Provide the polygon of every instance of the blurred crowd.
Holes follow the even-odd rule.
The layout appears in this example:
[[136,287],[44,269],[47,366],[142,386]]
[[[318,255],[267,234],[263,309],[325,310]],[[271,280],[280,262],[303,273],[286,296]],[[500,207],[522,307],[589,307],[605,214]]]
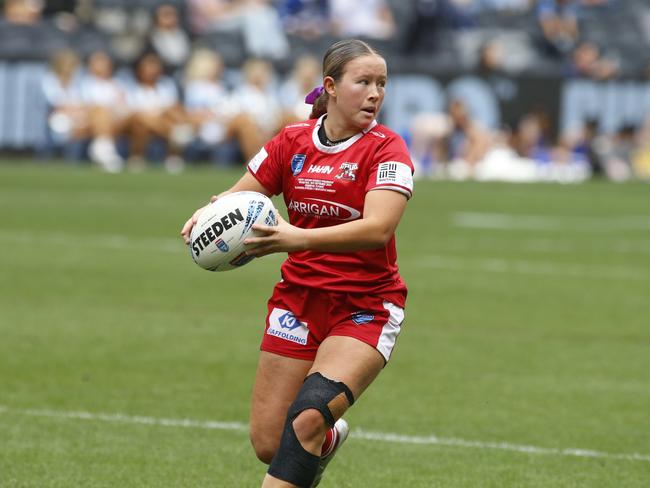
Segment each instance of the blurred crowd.
[[[41,83],[48,106],[48,139],[51,149],[74,150],[112,172],[143,169],[150,160],[161,160],[169,172],[182,171],[186,161],[210,159],[221,164],[234,164],[248,159],[284,125],[307,117],[309,110],[302,99],[320,80],[320,48],[336,38],[360,37],[390,49],[397,64],[401,53],[441,51],[445,33],[458,32],[455,42],[462,59],[453,60],[481,77],[513,76],[546,64],[559,68],[564,79],[613,80],[630,73],[625,57],[598,38],[597,30],[582,29],[592,12],[614,12],[625,0],[215,0],[162,1],[158,0],[4,0],[0,29],[0,52],[3,34],[9,39],[12,28],[54,33],[46,44],[50,66]],[[622,126],[614,134],[603,131],[596,120],[585,120],[583,126],[557,135],[543,110],[523,114],[514,126],[486,127],[461,97],[450,97],[441,113],[421,113],[414,118],[406,137],[421,176],[435,178],[581,181],[597,174],[618,181],[634,178],[650,178],[650,123]],[[518,27],[535,26],[528,51],[505,35],[478,36],[491,14],[506,22],[523,22]],[[650,70],[636,64],[634,76],[650,77]],[[318,47],[312,51],[293,49],[298,43]],[[644,33],[650,42],[650,8]],[[229,50],[235,43],[243,50],[234,54]]]
[[149,159],[162,159],[150,153],[157,148],[163,152],[165,167],[171,172],[182,171],[185,158],[195,159],[208,158],[223,164],[250,159],[269,138],[285,125],[309,117],[309,108],[301,98],[318,83],[320,66],[317,60],[311,57],[297,59],[294,70],[276,90],[273,65],[267,60],[252,58],[244,62],[240,72],[241,78],[233,88],[225,83],[223,62],[217,52],[211,49],[199,48],[192,51],[178,79],[164,73],[164,62],[155,51],[145,51],[136,61],[133,68],[116,73],[111,58],[103,51],[92,52],[83,66],[75,51],[68,49],[57,51],[41,84],[50,108],[48,125],[51,141],[56,145],[88,141],[87,155],[109,172],[118,172],[126,166],[133,170],[143,169]]

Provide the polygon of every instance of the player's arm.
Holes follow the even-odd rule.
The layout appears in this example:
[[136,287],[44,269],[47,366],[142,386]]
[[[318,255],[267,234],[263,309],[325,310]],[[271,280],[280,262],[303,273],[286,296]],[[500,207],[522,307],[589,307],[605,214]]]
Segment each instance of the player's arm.
[[380,248],[386,245],[392,237],[406,208],[407,199],[404,194],[391,190],[373,190],[366,193],[363,215],[361,219],[333,226],[313,229],[302,229],[292,225],[280,218],[278,226],[271,226],[257,225],[252,227],[264,235],[257,237],[250,237],[245,242],[253,247],[247,253],[256,256],[261,256],[276,252],[289,252],[306,250],[328,252],[349,252]]
[[[248,172],[246,172],[231,188],[217,195],[213,195],[210,199],[210,204],[226,194],[241,191],[255,191],[263,194],[267,196],[271,196],[271,194],[255,177]],[[189,244],[189,238],[192,228],[196,224],[198,217],[203,210],[209,203],[207,205],[199,208],[194,213],[184,224],[180,232],[186,244]]]

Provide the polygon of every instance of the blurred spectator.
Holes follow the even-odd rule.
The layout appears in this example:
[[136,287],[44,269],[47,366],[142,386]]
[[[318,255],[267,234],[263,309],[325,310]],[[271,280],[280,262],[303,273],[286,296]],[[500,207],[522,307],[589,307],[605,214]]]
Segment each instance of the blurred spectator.
[[11,24],[24,25],[34,25],[40,22],[44,5],[42,0],[5,0],[4,11],[4,15],[5,21]]
[[113,172],[121,170],[123,165],[123,160],[116,150],[116,137],[122,133],[127,127],[129,116],[124,90],[113,76],[113,63],[108,54],[102,51],[96,51],[89,56],[86,74],[81,78],[79,87],[82,101],[89,115],[93,140],[89,146],[88,151],[92,160],[100,164],[106,171]]
[[587,41],[582,41],[576,47],[572,53],[566,71],[567,76],[573,78],[587,78],[597,80],[603,80],[610,79],[618,75],[619,69],[618,63],[603,56],[599,48],[595,43]]
[[459,99],[454,99],[449,102],[448,111],[450,122],[450,129],[445,141],[444,149],[446,156],[446,160],[450,162],[449,171],[454,179],[464,179],[473,176],[476,164],[486,155],[491,143],[490,133],[477,122],[470,113],[467,106]]
[[530,9],[535,0],[478,0],[482,10],[493,10],[509,12],[523,12]]
[[237,32],[242,34],[245,46],[249,55],[256,57],[275,59],[283,59],[288,55],[289,47],[277,10],[271,5],[269,0],[188,0],[190,23],[195,34],[202,34],[213,32]]
[[137,171],[143,169],[146,163],[145,158],[145,152],[152,137],[162,138],[167,144],[168,155],[165,161],[165,168],[172,173],[182,171],[184,164],[180,156],[182,148],[192,139],[192,131],[183,108],[179,103],[178,91],[174,82],[171,78],[164,76],[162,63],[158,55],[151,51],[142,55],[135,67],[135,82],[127,89],[127,102],[132,113],[130,121],[130,156],[128,162],[129,168]]
[[270,138],[278,132],[282,123],[282,111],[272,84],[275,75],[273,67],[269,62],[259,59],[252,59],[245,62],[242,68],[244,79],[242,84],[236,88],[233,95],[240,110],[250,116],[255,122],[261,139],[265,140]]
[[361,37],[373,39],[392,39],[396,32],[396,27],[392,12],[386,0],[359,0],[352,2],[345,0],[329,0],[330,8],[330,16],[333,34],[340,37]]
[[277,3],[279,14],[284,26],[284,30],[289,34],[295,35],[307,40],[312,40],[330,33],[329,7],[328,0],[283,0]]
[[279,96],[280,102],[285,113],[286,123],[294,122],[308,119],[311,112],[312,106],[305,103],[305,96],[315,87],[322,83],[321,70],[320,62],[314,56],[308,55],[302,57],[297,60],[290,75],[281,86]]
[[49,135],[54,144],[58,145],[77,140],[81,140],[88,136],[88,118],[81,99],[78,81],[78,69],[80,62],[78,56],[73,50],[59,50],[51,59],[49,69],[42,79],[42,89],[49,109],[48,122]]
[[566,147],[571,149],[575,154],[580,155],[586,160],[590,167],[592,174],[598,176],[604,176],[604,163],[600,148],[602,147],[602,142],[605,136],[599,134],[599,125],[597,120],[589,120],[584,123],[581,133],[574,136],[563,137],[562,144]]
[[451,118],[445,113],[421,113],[412,117],[409,140],[409,148],[415,168],[415,177],[419,178],[440,177],[444,176],[447,153],[443,149],[443,141],[448,137],[451,130]]
[[538,0],[537,9],[537,18],[542,31],[543,40],[543,45],[547,53],[553,55],[565,55],[571,52],[576,44],[579,36],[579,32],[577,14],[578,5],[576,0]]
[[636,127],[629,125],[625,125],[612,137],[608,137],[606,141],[602,144],[601,148],[606,174],[610,180],[618,182],[627,181],[631,179],[634,175],[632,165],[633,155],[636,149],[636,142],[635,138]]
[[409,52],[413,50],[421,50],[440,49],[439,38],[442,31],[450,29],[462,29],[475,26],[476,22],[473,15],[460,9],[450,0],[414,0],[413,13],[407,21],[408,28],[404,41],[405,50]]
[[532,160],[539,164],[548,164],[552,161],[551,152],[551,148],[544,135],[543,125],[538,114],[532,113],[523,116],[519,122],[516,132],[514,135],[513,145],[517,153],[520,157]]
[[649,116],[639,131],[637,137],[637,146],[634,151],[632,157],[632,164],[634,172],[637,178],[644,180],[650,180],[650,118]]
[[180,25],[178,12],[175,6],[170,4],[162,4],[155,11],[153,27],[149,35],[149,42],[152,50],[156,52],[162,61],[165,67],[171,72],[182,67],[188,59],[190,51],[190,40],[187,34]]
[[479,49],[479,53],[477,65],[477,73],[486,78],[490,78],[491,76],[504,74],[505,70],[504,57],[504,49],[502,43],[497,39],[489,39],[483,43]]
[[250,116],[239,111],[221,80],[223,65],[222,61],[218,54],[210,50],[202,49],[194,52],[187,65],[185,75],[185,106],[188,112],[188,117],[198,134],[199,142],[202,148],[211,147],[218,150],[215,155],[218,162],[227,163],[231,162],[232,154],[226,154],[217,147],[229,141],[236,141],[246,161],[250,160],[259,150],[263,142],[258,135],[258,130]]

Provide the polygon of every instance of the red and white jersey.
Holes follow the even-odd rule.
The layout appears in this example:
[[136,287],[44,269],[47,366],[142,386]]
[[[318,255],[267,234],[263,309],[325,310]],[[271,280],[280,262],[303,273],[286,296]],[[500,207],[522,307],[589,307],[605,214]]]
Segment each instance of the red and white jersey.
[[[388,190],[400,192],[410,199],[413,189],[413,166],[405,143],[398,135],[374,121],[368,129],[335,146],[325,146],[319,141],[318,132],[322,118],[287,126],[261,149],[248,165],[248,170],[273,195],[283,194],[291,224],[303,228],[327,227],[362,218],[366,193],[373,190]],[[402,307],[405,303],[406,287],[399,274],[396,262],[395,236],[386,246],[378,249],[343,253],[304,251],[290,253],[282,268],[283,280],[297,285],[341,292],[375,294]]]

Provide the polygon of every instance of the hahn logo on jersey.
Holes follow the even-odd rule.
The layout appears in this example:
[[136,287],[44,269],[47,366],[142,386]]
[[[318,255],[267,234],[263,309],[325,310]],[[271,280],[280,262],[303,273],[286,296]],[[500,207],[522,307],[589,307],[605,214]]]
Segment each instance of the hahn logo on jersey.
[[360,217],[360,212],[352,207],[336,202],[312,198],[305,198],[304,201],[291,200],[287,209],[306,215],[329,218],[348,221],[356,219]]
[[340,165],[340,172],[334,178],[349,181],[355,181],[356,177],[355,173],[358,168],[358,164],[350,162],[345,162]]
[[328,165],[313,165],[313,164],[308,167],[307,173],[324,174],[331,174],[334,169],[334,168]]
[[294,176],[298,175],[302,170],[306,159],[306,155],[304,154],[295,154],[292,159],[291,164],[291,169]]
[[379,164],[376,183],[379,185],[395,185],[406,188],[411,192],[413,188],[413,180],[411,170],[409,166],[403,163],[394,161],[390,161]]
[[309,331],[307,323],[299,321],[297,317],[290,311],[278,308],[274,308],[269,317],[269,326],[266,333],[273,336],[303,345],[307,345],[307,339]]
[[367,312],[356,312],[351,315],[352,320],[355,324],[360,325],[371,322],[374,318],[374,315]]

